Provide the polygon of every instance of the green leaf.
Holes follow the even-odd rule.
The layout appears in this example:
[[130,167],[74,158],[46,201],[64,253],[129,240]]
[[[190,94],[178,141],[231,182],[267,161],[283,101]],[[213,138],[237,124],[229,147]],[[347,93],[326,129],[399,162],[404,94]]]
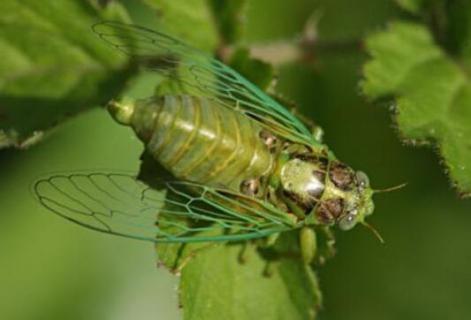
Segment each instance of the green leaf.
[[185,320],[240,319],[314,319],[321,304],[321,295],[315,273],[309,266],[304,264],[292,240],[297,241],[298,231],[282,235],[275,247],[263,248],[260,241],[230,244],[218,243],[162,244],[157,246],[160,264],[181,275],[180,286],[180,300]]
[[262,320],[283,319],[315,319],[317,312],[322,302],[322,298],[315,273],[299,259],[299,252],[293,251],[296,246],[298,231],[281,235],[275,246],[265,249],[261,248],[259,242],[229,244],[213,243],[198,243],[182,245],[176,244],[161,244],[157,247],[161,264],[172,269],[181,268],[178,272],[181,276],[179,296],[185,320],[191,320],[202,319],[206,320],[217,319],[258,319]]
[[459,56],[464,54],[464,59],[467,59],[468,67],[470,62],[468,59],[471,53],[471,44],[469,40],[471,37],[471,2],[466,0],[449,1],[445,0],[398,0],[399,4],[405,9],[422,19],[429,27],[435,40],[449,53],[454,56]]
[[274,77],[274,71],[273,66],[269,64],[258,59],[252,58],[251,59],[249,50],[245,48],[241,48],[236,50],[230,59],[229,64],[232,68],[236,70],[250,81],[259,87],[263,89],[267,89]]
[[188,43],[201,49],[212,51],[217,45],[218,41],[218,35],[214,25],[211,12],[207,4],[207,0],[187,0],[183,1],[165,0],[144,0],[144,2],[158,14],[158,22],[164,31],[183,40]]
[[214,19],[217,27],[221,42],[224,44],[233,44],[240,40],[242,36],[244,27],[245,10],[247,5],[246,0],[209,0],[209,4],[212,10]]
[[404,9],[409,11],[413,13],[418,13],[422,7],[428,0],[396,0],[397,3]]
[[441,0],[396,0],[399,6],[413,14],[427,14],[427,11],[432,11],[437,9],[446,10],[446,7],[450,7],[459,2],[463,3],[467,0],[462,1],[462,0],[455,1]]
[[227,244],[219,243],[159,244],[157,248],[161,264],[181,274],[180,289],[180,300],[185,320],[237,319],[258,319],[262,320],[281,319],[315,319],[317,311],[321,305],[322,299],[316,276],[310,266],[304,264],[300,258],[298,243],[298,230],[282,234],[273,247],[263,247],[263,241]]
[[92,24],[105,19],[126,21],[127,14],[119,4],[111,3],[103,8],[92,2],[67,0],[58,2],[27,0],[21,2],[14,0],[2,0],[0,4],[0,51],[3,55],[0,64],[0,148],[8,146],[26,147],[38,140],[42,131],[54,125],[68,116],[105,102],[119,92],[125,81],[133,71],[128,65],[125,57],[110,49],[94,35],[90,28]]
[[396,97],[396,122],[403,138],[413,144],[434,144],[444,159],[444,163],[453,182],[463,196],[471,196],[471,125],[471,95],[470,70],[468,65],[462,62],[471,57],[461,55],[460,60],[451,58],[443,49],[436,44],[431,33],[425,26],[413,23],[398,22],[390,25],[388,30],[368,37],[366,45],[372,59],[364,68],[365,81],[363,85],[364,94],[373,99]]
[[284,319],[297,320],[314,319],[320,302],[320,296],[315,275],[311,269],[299,260],[283,259],[273,264],[273,270],[269,276],[264,274],[267,262],[261,258],[255,247],[249,244],[245,252],[246,258],[245,263],[241,264],[238,259],[242,245],[222,245],[207,250],[202,254],[196,255],[183,270],[181,278],[181,290],[180,297],[185,320],[197,320],[230,319],[237,320],[250,319],[265,320]]

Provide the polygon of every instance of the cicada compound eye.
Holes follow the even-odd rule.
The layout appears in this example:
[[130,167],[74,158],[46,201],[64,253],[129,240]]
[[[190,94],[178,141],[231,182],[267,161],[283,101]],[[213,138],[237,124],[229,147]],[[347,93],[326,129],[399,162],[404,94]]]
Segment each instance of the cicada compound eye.
[[352,210],[354,211],[351,211],[344,217],[339,221],[339,228],[342,230],[346,231],[351,229],[355,226],[357,222],[357,218],[358,212],[357,210]]
[[356,174],[356,179],[359,187],[360,186],[362,188],[366,188],[370,187],[370,182],[368,177],[365,173],[361,171],[357,171]]
[[343,163],[335,162],[331,165],[329,172],[330,179],[334,184],[337,188],[345,191],[347,190],[351,190],[353,186],[354,176],[353,171]]

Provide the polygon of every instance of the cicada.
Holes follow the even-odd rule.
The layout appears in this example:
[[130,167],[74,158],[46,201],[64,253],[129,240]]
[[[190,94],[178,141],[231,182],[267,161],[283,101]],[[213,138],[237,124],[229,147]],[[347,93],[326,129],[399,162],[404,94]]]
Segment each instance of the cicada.
[[216,242],[245,241],[251,239],[275,237],[282,232],[298,229],[301,252],[308,264],[315,255],[315,233],[336,226],[346,231],[358,224],[366,224],[365,218],[373,213],[372,189],[365,173],[353,169],[337,159],[311,128],[278,102],[224,63],[166,34],[139,26],[114,22],[102,22],[93,26],[95,33],[109,44],[140,63],[148,70],[159,73],[172,83],[172,90],[143,99],[114,100],[107,105],[111,116],[119,123],[132,128],[154,163],[165,170],[165,174],[155,174],[152,183],[145,183],[130,174],[107,172],[94,172],[57,174],[37,181],[34,188],[38,199],[45,207],[78,224],[103,232],[161,243]]

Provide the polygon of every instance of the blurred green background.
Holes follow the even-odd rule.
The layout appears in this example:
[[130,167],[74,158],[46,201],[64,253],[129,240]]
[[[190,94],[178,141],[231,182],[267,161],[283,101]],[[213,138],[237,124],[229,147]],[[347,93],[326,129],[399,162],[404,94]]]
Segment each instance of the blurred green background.
[[[358,85],[366,55],[359,50],[339,47],[320,51],[313,64],[292,63],[279,69],[279,91],[296,101],[304,112],[324,128],[326,141],[339,158],[352,166],[368,173],[374,187],[382,188],[408,181],[408,186],[400,191],[376,195],[376,213],[369,221],[379,229],[386,242],[383,246],[365,229],[358,227],[350,232],[338,233],[338,255],[318,271],[324,296],[324,307],[320,319],[466,319],[471,317],[471,305],[468,300],[471,289],[471,202],[458,199],[451,188],[435,154],[431,149],[406,147],[401,144],[393,127],[387,105],[370,105],[362,98]],[[137,171],[141,146],[130,130],[116,125],[102,109],[95,109],[72,119],[61,125],[44,141],[25,151],[0,150],[0,319],[180,319],[176,294],[177,279],[164,270],[157,268],[153,245],[96,233],[76,226],[42,209],[35,201],[28,187],[37,177],[55,171],[90,169],[112,169]],[[247,44],[290,38],[300,33],[306,20],[314,11],[320,15],[319,33],[323,41],[342,42],[356,41],[366,34],[384,27],[387,21],[402,15],[392,1],[362,0],[355,1],[341,0],[307,1],[249,0],[246,35]]]

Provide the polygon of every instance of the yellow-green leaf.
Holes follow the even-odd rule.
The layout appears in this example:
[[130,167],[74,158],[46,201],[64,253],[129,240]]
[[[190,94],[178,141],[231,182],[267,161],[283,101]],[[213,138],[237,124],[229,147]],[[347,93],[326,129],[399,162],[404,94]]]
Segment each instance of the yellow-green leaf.
[[91,30],[91,25],[103,19],[127,20],[127,12],[118,4],[113,2],[104,7],[99,6],[96,2],[66,0],[62,1],[4,0],[0,2],[0,51],[3,55],[0,64],[0,148],[8,146],[26,147],[39,139],[41,132],[70,115],[105,102],[119,91],[132,71],[127,64],[127,59],[106,47]]
[[212,50],[217,46],[218,36],[216,29],[214,25],[211,11],[207,4],[207,0],[188,0],[184,1],[164,0],[143,0],[147,5],[155,11],[159,19],[160,27],[164,28],[165,32],[184,40],[190,44],[205,50]]
[[245,9],[247,2],[246,0],[209,0],[209,4],[212,10],[215,22],[220,38],[221,43],[226,44],[232,44],[237,42],[242,36],[244,27]]
[[298,320],[314,319],[321,301],[316,277],[311,268],[305,265],[298,259],[282,259],[274,263],[270,275],[264,274],[267,261],[262,259],[254,246],[249,245],[245,252],[246,257],[245,263],[241,264],[238,258],[242,247],[238,245],[222,245],[209,249],[202,254],[198,254],[183,270],[181,277],[180,297],[185,320],[210,320],[215,319],[242,320],[246,319],[269,320],[283,319]]
[[414,23],[397,22],[390,25],[388,30],[370,36],[366,45],[372,59],[364,68],[365,80],[363,86],[364,93],[369,97],[375,99],[394,97],[397,125],[403,139],[413,144],[433,144],[440,153],[447,171],[462,196],[471,196],[471,91],[470,70],[468,65],[460,62],[460,58],[464,59],[469,57],[452,58],[437,44],[428,28],[423,25]]

